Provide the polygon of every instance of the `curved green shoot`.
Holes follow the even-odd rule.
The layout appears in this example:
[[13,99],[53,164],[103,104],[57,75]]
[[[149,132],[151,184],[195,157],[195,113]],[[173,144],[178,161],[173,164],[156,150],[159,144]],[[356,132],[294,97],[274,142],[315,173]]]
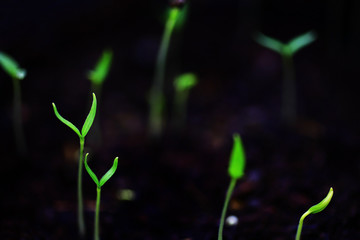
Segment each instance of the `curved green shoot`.
[[85,142],[85,137],[89,131],[94,121],[96,113],[97,103],[96,94],[92,93],[93,99],[91,108],[83,125],[81,132],[79,130],[76,126],[66,119],[60,115],[56,107],[55,103],[52,104],[56,117],[67,126],[73,130],[79,137],[80,143],[79,159],[78,174],[78,188],[77,192],[78,204],[78,218],[79,232],[81,236],[85,236],[85,231],[84,212],[83,207],[82,184],[82,170],[84,146]]
[[176,8],[171,8],[169,14],[165,27],[157,57],[155,70],[154,79],[149,95],[149,130],[151,136],[158,137],[161,133],[163,125],[162,117],[165,106],[165,99],[163,91],[164,86],[165,70],[166,59],[170,41],[171,36],[179,16],[181,9],[174,7]]
[[186,118],[186,107],[188,99],[189,91],[196,85],[198,81],[196,75],[192,73],[184,73],[177,77],[174,81],[175,94],[174,99],[174,125],[179,128],[183,126]]
[[289,41],[288,45],[292,54],[296,53],[298,51],[302,48],[308,45],[314,41],[316,40],[316,34],[314,31],[310,31],[308,32],[296,37]]
[[97,84],[102,84],[105,80],[109,72],[111,65],[113,56],[113,52],[111,50],[107,49],[103,51],[102,55],[98,61],[94,69],[94,70],[89,71],[88,76],[88,78],[92,83]]
[[274,51],[279,53],[280,55],[282,52],[282,51],[284,44],[281,42],[275,39],[265,35],[259,32],[255,35],[255,41],[256,41],[261,45]]
[[230,199],[236,185],[236,181],[241,178],[242,178],[244,174],[245,162],[245,152],[239,135],[234,133],[233,137],[233,141],[234,141],[229,163],[228,173],[231,178],[231,179],[226,195],[224,204],[221,215],[218,233],[218,240],[222,240],[223,238],[223,231],[226,213]]
[[304,219],[305,219],[305,217],[311,214],[315,214],[320,212],[324,210],[327,207],[331,200],[333,195],[333,188],[331,187],[326,197],[319,203],[309,208],[301,217],[299,221],[295,240],[300,240],[301,233]]
[[18,151],[19,154],[23,156],[26,152],[26,146],[23,128],[22,124],[21,103],[21,93],[20,80],[24,79],[26,75],[26,70],[20,68],[17,62],[13,58],[6,54],[0,51],[0,65],[7,74],[12,78],[13,86],[13,124],[15,139]]
[[99,221],[100,207],[100,203],[101,187],[112,177],[116,170],[118,165],[118,157],[115,158],[112,166],[104,175],[99,181],[97,177],[88,165],[87,161],[88,153],[85,155],[85,159],[84,162],[86,170],[97,186],[97,191],[96,208],[95,212],[94,229],[94,240],[98,240],[100,239],[99,228]]

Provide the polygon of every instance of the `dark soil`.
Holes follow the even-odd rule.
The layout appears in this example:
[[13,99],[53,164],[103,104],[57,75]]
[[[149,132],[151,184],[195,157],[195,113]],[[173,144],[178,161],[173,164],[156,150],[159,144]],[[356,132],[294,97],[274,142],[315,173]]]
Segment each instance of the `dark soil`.
[[[224,226],[224,240],[257,239],[294,239],[299,218],[309,207],[324,199],[330,187],[334,187],[334,196],[330,204],[323,212],[305,218],[302,239],[360,240],[359,182],[360,178],[358,87],[359,25],[356,0],[336,5],[335,1],[268,1],[192,1],[188,19],[183,31],[175,33],[169,50],[166,90],[167,104],[164,131],[159,138],[151,138],[148,133],[148,108],[146,97],[151,84],[157,50],[163,29],[161,18],[167,1],[86,1],[85,2],[15,1],[0,3],[0,50],[12,55],[29,73],[22,83],[23,122],[28,150],[24,157],[17,154],[12,125],[12,82],[4,72],[0,72],[0,107],[2,143],[0,149],[2,157],[0,171],[2,186],[0,205],[0,240],[78,239],[76,193],[78,138],[75,133],[59,121],[53,113],[51,103],[55,102],[61,114],[80,128],[88,112],[91,98],[90,86],[85,73],[91,69],[105,47],[111,47],[114,52],[114,63],[99,100],[97,118],[102,139],[88,135],[85,152],[90,152],[91,168],[101,177],[110,167],[115,157],[119,157],[118,171],[102,188],[100,224],[102,239],[151,240],[216,240],[220,216],[226,190],[230,181],[227,171],[233,133],[240,132],[246,151],[247,161],[245,177],[238,182],[227,213],[240,219],[236,226]],[[287,125],[281,118],[281,98],[282,68],[280,56],[256,44],[251,37],[256,30],[285,41],[313,28],[318,34],[318,40],[295,55],[297,90],[297,121]],[[194,71],[199,76],[199,84],[191,91],[186,126],[177,130],[172,123],[172,80],[177,74]],[[92,239],[96,186],[85,171],[83,177],[87,239]],[[135,196],[128,201],[120,196],[130,189]]]

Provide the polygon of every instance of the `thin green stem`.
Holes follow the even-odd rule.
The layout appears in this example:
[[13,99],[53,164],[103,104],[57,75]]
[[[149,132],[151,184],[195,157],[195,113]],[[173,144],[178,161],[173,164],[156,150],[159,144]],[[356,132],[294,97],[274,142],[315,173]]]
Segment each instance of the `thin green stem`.
[[83,205],[82,186],[82,176],[83,160],[84,162],[83,155],[85,139],[84,137],[80,137],[80,147],[78,173],[78,218],[78,223],[80,236],[83,237],[85,236],[85,232],[84,213]]
[[301,217],[299,221],[299,222],[298,226],[295,240],[300,240],[301,233],[304,219],[306,219],[304,218],[310,214],[310,212],[308,211],[304,213]]
[[95,214],[94,231],[94,240],[98,240],[100,239],[99,234],[99,222],[100,206],[100,205],[101,188],[97,186],[97,191],[96,206]]
[[149,101],[150,106],[149,121],[150,132],[152,136],[157,136],[161,133],[162,129],[162,118],[164,107],[164,95],[163,91],[164,85],[165,67],[167,54],[169,46],[171,36],[179,14],[180,9],[176,8],[171,8],[170,15],[167,21],[157,57],[153,84],[150,90]]
[[12,78],[13,82],[13,103],[14,107],[13,112],[13,119],[15,139],[18,151],[20,155],[24,156],[26,152],[26,147],[25,140],[22,123],[21,104],[21,93],[20,80],[16,78]]
[[225,200],[224,205],[222,211],[219,228],[218,235],[218,240],[222,240],[223,238],[223,231],[225,219],[226,214],[228,207],[228,205],[230,201],[231,196],[235,187],[237,179],[235,178],[231,178],[231,182],[230,183],[227,191]]
[[283,74],[284,80],[283,78],[282,100],[283,108],[282,106],[282,111],[283,119],[289,124],[293,123],[296,119],[296,90],[295,75],[293,63],[293,54],[284,53],[282,54],[283,64]]

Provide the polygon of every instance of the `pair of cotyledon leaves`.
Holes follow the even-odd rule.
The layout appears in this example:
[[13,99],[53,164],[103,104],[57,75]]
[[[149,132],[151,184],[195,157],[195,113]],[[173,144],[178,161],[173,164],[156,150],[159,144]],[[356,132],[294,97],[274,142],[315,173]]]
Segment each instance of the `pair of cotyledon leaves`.
[[[52,103],[55,114],[59,120],[69,127],[81,138],[85,138],[93,123],[96,114],[97,102],[95,94],[93,92],[93,100],[91,108],[89,113],[84,123],[81,131],[76,127],[69,121],[62,117],[58,112],[55,104],[53,103]],[[87,162],[88,152],[85,157],[85,167],[90,176],[93,180],[99,189],[106,181],[108,181],[115,172],[117,168],[118,162],[118,157],[115,158],[114,161],[113,165],[109,171],[100,179],[100,182],[94,173],[90,168]]]
[[21,80],[22,79],[26,76],[26,70],[20,68],[18,64],[13,58],[6,54],[2,52],[0,52],[0,64],[6,73],[8,74],[13,78]]
[[263,46],[273,50],[281,54],[288,55],[292,55],[294,54],[302,48],[308,45],[316,39],[316,35],[314,31],[310,31],[294,38],[287,43],[286,44],[279,41],[273,38],[267,36],[261,33],[260,32],[256,34],[255,39],[257,42]]

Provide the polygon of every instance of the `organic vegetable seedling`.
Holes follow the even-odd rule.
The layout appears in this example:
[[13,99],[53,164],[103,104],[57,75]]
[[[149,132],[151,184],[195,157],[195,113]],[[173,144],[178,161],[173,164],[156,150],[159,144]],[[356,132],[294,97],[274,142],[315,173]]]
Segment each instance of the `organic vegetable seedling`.
[[84,123],[81,131],[77,128],[69,121],[62,117],[58,112],[55,104],[52,103],[55,114],[58,119],[73,130],[79,137],[80,141],[79,166],[78,164],[78,218],[79,232],[81,236],[85,236],[84,210],[83,209],[82,184],[82,177],[83,159],[84,145],[85,141],[85,137],[89,131],[93,123],[96,114],[96,110],[97,104],[96,96],[93,92],[93,99],[91,108],[89,113]]
[[259,33],[255,36],[255,40],[261,45],[270,49],[278,53],[282,56],[283,64],[283,73],[284,77],[283,81],[282,100],[282,114],[283,118],[288,124],[292,124],[296,119],[296,92],[295,73],[293,63],[293,58],[294,54],[304,47],[315,41],[316,35],[313,30],[308,32],[294,38],[287,43],[283,43],[273,38],[271,38],[261,33]]
[[225,218],[226,213],[230,199],[235,187],[237,180],[243,177],[244,173],[245,165],[245,153],[240,136],[238,134],[234,134],[233,137],[233,146],[228,169],[228,175],[229,175],[231,179],[226,195],[224,205],[222,211],[219,227],[218,234],[218,240],[222,240],[223,238],[223,230]]
[[330,188],[330,189],[326,197],[319,203],[309,208],[301,217],[299,221],[295,240],[300,240],[301,233],[304,219],[305,219],[305,217],[311,214],[315,214],[320,212],[324,210],[327,207],[331,200],[333,195],[333,188]]
[[189,93],[191,88],[193,88],[197,83],[197,78],[195,74],[191,73],[185,73],[175,78],[174,83],[175,92],[174,107],[174,113],[175,111],[174,117],[175,125],[178,127],[182,127],[184,124],[186,117],[186,106]]
[[94,230],[94,240],[98,240],[100,239],[99,230],[99,221],[100,205],[101,187],[112,177],[115,172],[117,168],[118,162],[118,157],[115,158],[112,166],[99,181],[97,177],[88,165],[87,160],[88,154],[86,154],[85,159],[85,167],[88,173],[93,180],[97,186],[96,211],[95,209],[95,213]]
[[149,127],[150,135],[154,137],[158,137],[161,133],[163,125],[163,113],[165,105],[164,89],[165,67],[167,54],[171,37],[182,10],[178,5],[171,8],[170,9],[168,18],[165,27],[157,57],[154,78],[152,86],[150,90],[149,97]]
[[0,65],[8,75],[12,78],[13,86],[13,124],[15,139],[18,151],[20,155],[25,155],[26,151],[26,145],[25,140],[22,123],[21,106],[21,93],[20,80],[24,79],[26,75],[26,70],[20,68],[17,62],[5,53],[0,52]]

